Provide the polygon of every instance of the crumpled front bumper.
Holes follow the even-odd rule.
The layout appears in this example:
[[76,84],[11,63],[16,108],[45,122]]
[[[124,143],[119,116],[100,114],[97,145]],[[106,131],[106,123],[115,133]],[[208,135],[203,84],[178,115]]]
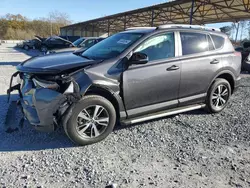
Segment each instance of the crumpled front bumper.
[[[21,84],[18,84],[14,86],[11,86],[13,77],[12,76],[10,87],[7,92],[9,96],[13,90],[14,92],[16,89],[19,93],[19,98],[17,104],[20,105],[24,116],[34,128],[40,131],[50,132],[51,131],[55,130],[55,125],[56,127],[57,122],[55,114],[60,108],[67,100],[66,96],[56,91],[50,89],[42,88],[34,88],[32,85],[31,80],[27,81],[26,82],[21,89]],[[15,75],[14,73],[14,77],[18,75],[17,74]]]

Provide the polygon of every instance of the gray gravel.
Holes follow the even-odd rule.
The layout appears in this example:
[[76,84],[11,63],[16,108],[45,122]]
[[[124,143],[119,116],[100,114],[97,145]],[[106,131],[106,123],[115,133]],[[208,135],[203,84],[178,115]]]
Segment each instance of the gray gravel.
[[[61,128],[54,133],[40,133],[34,130],[26,123],[23,128],[10,134],[3,132],[3,124],[6,114],[7,108],[5,92],[3,88],[7,87],[9,76],[15,69],[13,65],[7,64],[0,51],[0,69],[2,76],[0,80],[1,88],[0,104],[1,108],[0,119],[0,136],[1,140],[0,147],[0,187],[98,187],[102,188],[113,183],[117,187],[174,187],[178,188],[211,187],[217,188],[242,187],[250,187],[250,128],[249,124],[250,116],[250,77],[245,75],[241,84],[248,87],[241,87],[232,98],[227,108],[220,114],[212,115],[200,110],[126,127],[118,127],[105,141],[85,147],[75,147],[68,139]],[[13,117],[13,124],[17,124],[19,117]],[[25,59],[27,55],[22,56],[20,51],[19,56]]]

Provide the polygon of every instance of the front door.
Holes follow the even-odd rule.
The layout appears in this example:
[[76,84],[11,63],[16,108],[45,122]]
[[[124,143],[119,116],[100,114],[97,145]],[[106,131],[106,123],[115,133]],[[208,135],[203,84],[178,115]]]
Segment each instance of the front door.
[[128,115],[131,116],[156,111],[170,107],[174,107],[178,105],[178,92],[179,88],[180,76],[181,64],[175,56],[175,37],[173,32],[170,32],[154,36],[148,39],[141,44],[133,52],[139,52],[147,54],[149,61],[147,64],[141,65],[131,65],[123,74],[123,93],[125,105]]

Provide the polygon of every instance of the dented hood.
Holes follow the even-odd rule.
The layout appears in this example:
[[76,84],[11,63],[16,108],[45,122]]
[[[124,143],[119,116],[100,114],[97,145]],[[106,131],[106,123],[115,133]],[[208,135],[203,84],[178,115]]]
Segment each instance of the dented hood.
[[76,68],[80,68],[101,62],[103,60],[90,60],[86,58],[79,56],[76,55],[70,52],[66,52],[64,53],[58,53],[43,56],[39,56],[31,58],[25,61],[17,66],[17,70],[21,72],[31,73],[46,74],[55,74],[66,71],[67,70]]

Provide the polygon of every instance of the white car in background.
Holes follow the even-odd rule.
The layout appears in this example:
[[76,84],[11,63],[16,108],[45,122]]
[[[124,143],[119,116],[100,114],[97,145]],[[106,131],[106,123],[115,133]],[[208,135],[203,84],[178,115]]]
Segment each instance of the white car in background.
[[78,51],[78,50],[82,52],[99,42],[105,38],[97,37],[82,37],[78,39],[71,44],[71,47],[57,50],[50,51],[46,54],[54,53],[65,52],[73,52]]

